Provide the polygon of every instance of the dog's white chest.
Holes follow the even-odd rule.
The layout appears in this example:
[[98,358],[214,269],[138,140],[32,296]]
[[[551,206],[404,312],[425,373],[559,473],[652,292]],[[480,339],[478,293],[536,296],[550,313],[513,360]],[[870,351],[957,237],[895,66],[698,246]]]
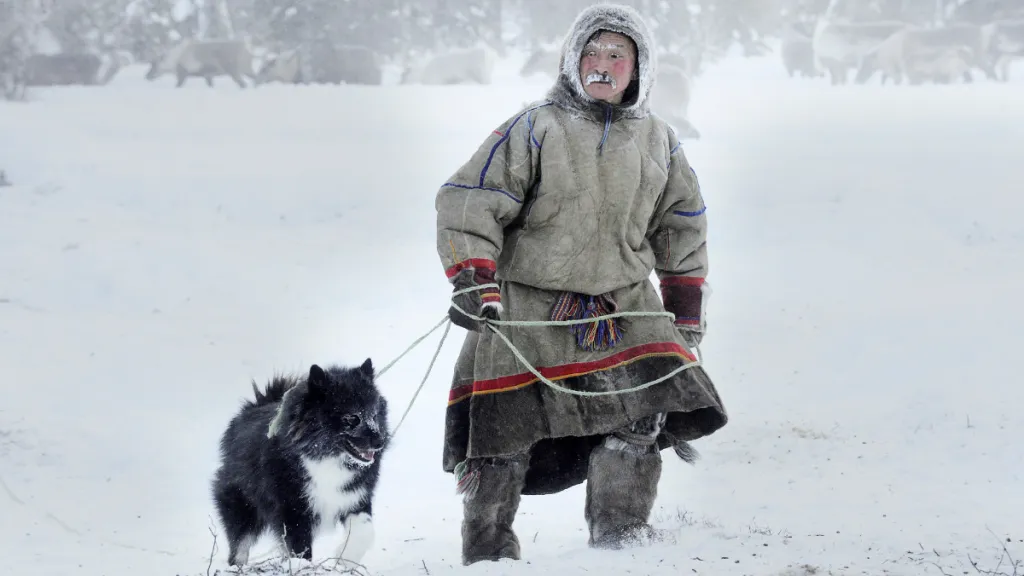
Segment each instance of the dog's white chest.
[[331,527],[343,514],[347,515],[358,505],[365,495],[365,488],[355,487],[349,490],[345,490],[355,476],[354,472],[344,467],[339,457],[320,460],[303,458],[302,463],[310,478],[305,491],[305,495],[313,513],[319,517],[319,525],[324,528]]

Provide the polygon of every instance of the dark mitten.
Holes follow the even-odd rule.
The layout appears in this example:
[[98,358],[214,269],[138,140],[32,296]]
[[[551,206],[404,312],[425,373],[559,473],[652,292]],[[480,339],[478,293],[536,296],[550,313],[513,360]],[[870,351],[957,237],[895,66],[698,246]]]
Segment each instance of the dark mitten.
[[483,330],[483,322],[475,320],[462,312],[493,320],[499,320],[502,311],[500,291],[495,285],[459,293],[462,290],[496,283],[493,269],[468,267],[461,270],[451,278],[455,293],[452,299],[454,306],[450,307],[448,314],[453,323],[467,330],[478,331]]
[[680,276],[664,276],[661,280],[661,291],[665,310],[676,315],[675,325],[681,336],[689,348],[694,348],[700,345],[706,329],[706,320],[705,316],[706,304],[710,292],[709,287],[703,278]]

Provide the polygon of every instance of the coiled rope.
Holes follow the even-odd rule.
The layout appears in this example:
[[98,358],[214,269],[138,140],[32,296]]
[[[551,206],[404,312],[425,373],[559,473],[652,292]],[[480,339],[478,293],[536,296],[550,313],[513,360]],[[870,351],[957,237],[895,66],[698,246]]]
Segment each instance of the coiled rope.
[[[575,390],[560,385],[543,376],[531,363],[527,361],[520,350],[499,330],[500,326],[536,327],[541,326],[561,326],[595,322],[610,318],[629,317],[667,317],[675,320],[675,315],[669,312],[622,311],[586,319],[553,321],[549,320],[526,321],[494,320],[469,313],[453,302],[456,296],[466,293],[492,287],[500,287],[494,283],[474,286],[456,291],[452,295],[452,307],[474,321],[481,322],[501,339],[520,362],[541,382],[557,391],[575,396],[590,397],[618,395],[640,391],[669,379],[685,370],[702,365],[702,356],[698,346],[693,348],[697,356],[697,361],[687,363],[656,379],[626,389],[605,391],[589,391]],[[421,381],[398,423],[392,431],[392,435],[400,428],[425,385],[443,345],[452,324],[450,317],[446,314],[434,327],[417,339],[399,355],[376,373],[377,377],[383,375],[402,358],[444,324],[445,329],[432,358]]]

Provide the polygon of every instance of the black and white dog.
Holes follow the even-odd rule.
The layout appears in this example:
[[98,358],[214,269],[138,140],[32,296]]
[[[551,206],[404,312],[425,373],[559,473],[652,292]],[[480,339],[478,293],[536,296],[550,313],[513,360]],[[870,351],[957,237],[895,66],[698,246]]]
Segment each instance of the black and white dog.
[[373,543],[372,504],[380,468],[380,457],[388,444],[387,404],[375,385],[373,365],[368,358],[359,368],[312,366],[306,376],[279,376],[272,379],[262,394],[253,382],[255,401],[248,401],[229,424],[220,441],[221,463],[212,483],[214,499],[229,542],[229,564],[240,567],[248,561],[250,548],[265,531],[270,530],[289,553],[312,561],[312,541],[319,531],[344,523],[345,539],[339,544],[334,558],[358,563]]

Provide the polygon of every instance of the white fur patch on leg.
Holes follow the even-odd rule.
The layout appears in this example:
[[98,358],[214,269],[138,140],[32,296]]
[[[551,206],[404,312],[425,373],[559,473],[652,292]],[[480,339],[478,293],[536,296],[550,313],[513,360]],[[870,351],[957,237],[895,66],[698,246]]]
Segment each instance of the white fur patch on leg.
[[293,555],[286,541],[285,536],[287,535],[283,535],[277,542],[277,547],[279,554],[281,558],[288,558]]
[[345,534],[344,539],[337,548],[335,556],[343,561],[360,562],[375,541],[375,531],[371,515],[364,513],[348,515],[344,520]]
[[248,563],[251,548],[256,543],[256,536],[248,535],[240,539],[235,556],[236,563],[239,565],[244,565]]

